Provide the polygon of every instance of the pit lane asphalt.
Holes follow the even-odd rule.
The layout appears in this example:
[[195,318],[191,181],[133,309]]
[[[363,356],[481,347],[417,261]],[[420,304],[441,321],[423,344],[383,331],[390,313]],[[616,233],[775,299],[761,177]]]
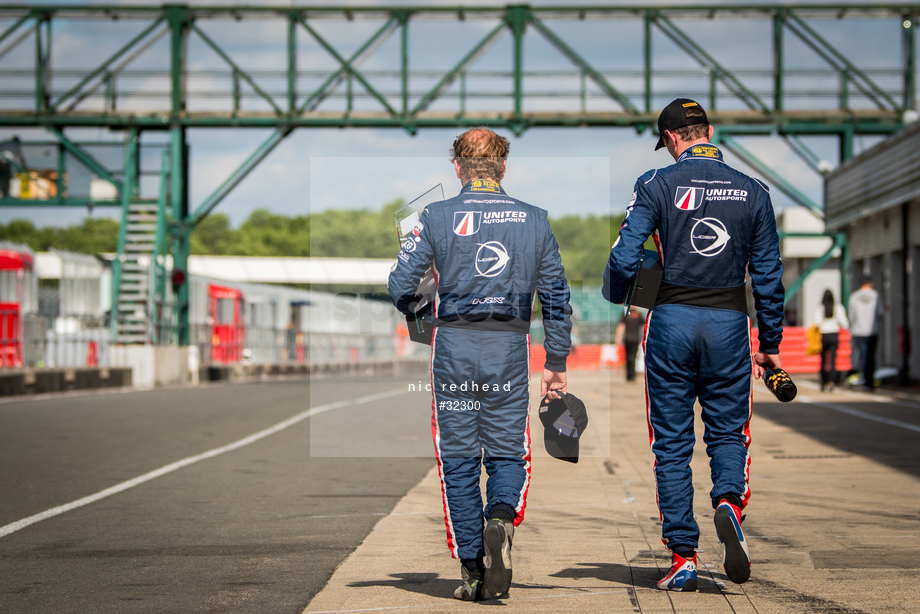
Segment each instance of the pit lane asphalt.
[[[114,495],[0,537],[0,612],[112,613],[153,612],[300,612],[343,560],[433,465],[430,437],[430,405],[412,393],[396,394],[376,402],[331,409],[243,447],[196,463]],[[0,404],[0,527],[94,493],[176,461],[232,443],[314,407],[407,387],[419,377],[333,378],[58,397]]]

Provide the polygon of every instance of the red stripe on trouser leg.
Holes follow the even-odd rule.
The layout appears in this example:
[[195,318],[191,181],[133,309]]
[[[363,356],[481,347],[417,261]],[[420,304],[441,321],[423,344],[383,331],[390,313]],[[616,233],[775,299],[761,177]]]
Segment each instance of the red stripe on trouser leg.
[[[523,520],[527,501],[527,497],[531,476],[532,460],[530,426],[530,414],[531,406],[529,393],[528,396],[528,410],[523,444],[525,449],[525,481],[521,492],[521,496],[515,510],[515,517],[513,520],[514,527],[520,525]],[[531,381],[530,354],[528,350],[527,357],[527,371],[528,391]],[[527,348],[530,349],[530,336],[528,333],[527,338]]]
[[[651,447],[654,443],[654,431],[651,423],[650,414],[650,400],[648,386],[648,379],[646,375],[644,389],[645,393],[647,425],[649,436],[649,444]],[[645,323],[642,345],[643,353],[646,354],[646,349],[649,327],[652,316],[652,312],[650,311]]]
[[[651,423],[650,412],[650,398],[648,388],[648,379],[646,375],[645,382],[645,388],[646,414],[650,449],[655,441],[653,428]],[[655,486],[656,506],[659,510],[659,520],[663,520],[663,513],[661,512],[657,484],[657,475],[656,471],[657,465],[657,457],[653,464],[653,478],[655,481]],[[642,345],[644,354],[646,352],[646,348],[650,322],[652,317],[652,312],[650,311],[645,323],[643,339]],[[667,547],[667,540],[661,537],[663,544]]]
[[525,447],[526,451],[524,459],[526,476],[520,499],[518,505],[515,509],[516,514],[513,520],[514,527],[520,525],[523,520],[524,516],[531,477],[531,471],[532,465],[531,456],[530,417],[528,411],[527,423],[525,435]]
[[[748,419],[743,428],[744,436],[744,444],[747,451],[746,456],[744,472],[744,479],[745,487],[744,492],[741,497],[742,509],[746,507],[751,496],[751,492],[749,480],[750,476],[750,472],[751,456],[749,451],[752,438],[750,430],[750,425],[753,412],[753,387],[754,383],[753,372],[753,354],[752,356],[752,371],[749,398],[749,410]],[[748,318],[748,329],[749,339],[748,344],[750,348],[752,343],[751,323],[750,318]]]
[[430,365],[431,375],[432,397],[432,416],[431,421],[436,460],[441,488],[442,500],[447,538],[447,544],[453,558],[458,558],[458,548],[456,538],[450,517],[450,510],[447,498],[446,487],[443,465],[440,450],[440,440],[439,427],[437,419],[437,413],[436,390],[433,380],[433,363],[436,344],[437,328],[435,328],[432,338],[431,363]]

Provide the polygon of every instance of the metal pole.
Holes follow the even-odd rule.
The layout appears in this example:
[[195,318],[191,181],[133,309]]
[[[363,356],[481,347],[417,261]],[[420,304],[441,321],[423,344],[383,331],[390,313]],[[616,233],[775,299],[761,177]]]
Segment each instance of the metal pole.
[[66,188],[64,180],[65,168],[65,155],[63,146],[59,144],[57,148],[57,177],[58,199],[62,204],[65,196],[65,188]]
[[909,296],[909,279],[910,239],[909,224],[910,220],[909,211],[910,203],[903,203],[901,209],[901,231],[903,262],[901,268],[902,280],[901,293],[902,315],[902,325],[901,329],[902,339],[902,359],[899,380],[901,386],[909,386],[910,372],[911,340],[909,310],[910,305]]
[[832,243],[829,249],[821,256],[813,261],[791,285],[785,293],[784,305],[788,305],[790,301],[801,288],[806,278],[820,268],[833,256],[834,251],[846,243],[845,238],[840,233],[835,233],[832,238]]
[[774,65],[774,112],[777,116],[781,116],[784,110],[783,99],[783,20],[782,9],[779,9],[774,17],[773,24],[773,43]]
[[847,124],[840,136],[840,162],[844,162],[853,157],[854,149],[854,129],[852,124]]
[[514,62],[513,66],[514,74],[514,118],[520,118],[522,114],[523,80],[523,36],[529,9],[526,7],[516,6],[509,8],[506,19],[513,35]]
[[644,87],[645,113],[652,113],[652,17],[651,12],[646,12],[644,18]]
[[850,292],[851,261],[848,240],[841,241],[839,262],[841,282],[840,285],[841,303],[847,304],[843,301],[848,300]]
[[761,161],[728,134],[722,131],[720,137],[722,144],[730,151],[747,164],[762,174],[774,185],[796,203],[809,209],[820,219],[824,219],[824,209],[812,200],[766,164]]
[[459,86],[460,88],[460,116],[464,116],[466,109],[466,73],[465,71],[460,74]]
[[185,223],[189,215],[188,192],[188,146],[186,142],[186,133],[184,127],[174,127],[171,131],[171,171],[170,175],[172,208],[173,219],[181,222],[174,228],[173,243],[173,270],[183,271],[186,275],[185,282],[179,286],[176,296],[177,342],[179,346],[187,346],[189,342],[189,284],[187,276],[188,268],[189,247],[191,228]]
[[[156,334],[156,342],[161,345],[169,341],[169,334],[163,335],[163,331],[168,329],[164,324],[162,316],[166,301],[166,270],[167,242],[166,238],[167,228],[168,179],[169,167],[169,150],[164,147],[161,156],[160,186],[158,200],[154,263],[154,308],[157,319],[155,328]],[[173,314],[168,314],[171,322]]]
[[35,93],[36,113],[41,114],[47,109],[46,89],[46,67],[47,58],[44,52],[43,35],[42,26],[47,18],[47,13],[38,13],[36,17],[35,42],[36,43],[35,66]]
[[498,25],[491,31],[452,69],[448,72],[444,76],[432,90],[428,92],[412,110],[410,115],[415,115],[424,110],[448,88],[462,71],[463,71],[484,53],[491,45],[495,40],[498,35],[507,25],[503,22]]
[[14,23],[1,34],[0,35],[0,43],[2,43],[6,38],[14,33],[18,28],[33,16],[30,14],[26,14]]
[[275,131],[262,143],[256,149],[211,195],[201,204],[187,220],[190,227],[194,227],[216,207],[232,190],[236,186],[290,133],[290,129],[279,128]]
[[93,173],[99,177],[113,184],[117,190],[122,191],[123,189],[122,181],[117,179],[100,163],[76,144],[71,141],[63,134],[62,130],[54,126],[50,126],[48,130],[57,137],[63,147],[76,158]]
[[903,109],[915,109],[916,100],[915,47],[914,38],[913,15],[905,15],[902,23],[903,29],[902,47],[904,76],[903,97]]
[[162,21],[162,16],[154,22],[120,49],[84,78],[75,86],[58,98],[51,108],[53,110],[57,109],[63,102],[81,91],[84,86],[101,74],[107,73],[107,69],[123,55],[136,45],[160,25]]
[[[188,7],[173,5],[165,8],[170,29],[171,41],[170,73],[171,87],[170,149],[171,170],[170,174],[172,214],[175,222],[173,240],[173,270],[179,269],[187,273],[188,267],[189,243],[190,230],[185,223],[188,217],[188,147],[186,141],[186,130],[181,121],[186,105],[184,84],[185,78],[186,47],[189,22]],[[177,342],[179,346],[187,346],[189,342],[189,284],[186,276],[186,281],[178,289],[176,299]]]
[[409,77],[408,70],[409,62],[408,39],[408,15],[402,12],[399,17],[401,26],[401,85],[402,113],[404,117],[408,114],[408,108],[409,86],[408,81]]
[[296,52],[296,21],[293,14],[288,14],[288,66],[287,85],[288,113],[293,116],[296,111],[296,95],[297,75]]

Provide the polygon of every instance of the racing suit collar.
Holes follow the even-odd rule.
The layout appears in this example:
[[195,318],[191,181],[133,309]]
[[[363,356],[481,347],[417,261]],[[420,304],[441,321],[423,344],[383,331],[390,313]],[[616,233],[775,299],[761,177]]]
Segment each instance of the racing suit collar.
[[506,194],[505,192],[498,182],[488,179],[475,179],[466,183],[462,188],[460,193]]
[[687,148],[679,157],[677,163],[689,159],[706,159],[723,161],[723,157],[721,152],[718,147],[709,143],[700,143]]

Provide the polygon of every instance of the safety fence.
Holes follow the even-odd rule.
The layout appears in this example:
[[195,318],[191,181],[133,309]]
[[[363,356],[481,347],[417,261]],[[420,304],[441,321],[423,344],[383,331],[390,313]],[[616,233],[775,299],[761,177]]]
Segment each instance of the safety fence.
[[397,342],[393,334],[351,334],[321,333],[284,328],[256,328],[227,325],[218,326],[204,325],[190,325],[191,343],[199,348],[199,354],[205,362],[212,364],[301,364],[359,362],[397,357]]
[[[200,359],[205,364],[300,364],[359,362],[392,358],[408,353],[393,334],[367,334],[321,333],[282,328],[203,324],[190,326],[190,343],[198,347]],[[20,318],[18,311],[0,308],[0,368],[47,367],[64,367],[68,368],[121,366],[113,347],[109,318],[24,316]],[[158,328],[154,322],[149,328],[154,331]],[[167,335],[174,337],[174,331],[170,330]]]
[[11,310],[0,310],[0,319],[3,323],[0,339],[0,367],[7,368],[38,367],[87,367],[108,366],[108,351],[110,344],[110,335],[105,320],[99,318],[79,317],[53,318],[30,314],[18,318],[18,313]]

